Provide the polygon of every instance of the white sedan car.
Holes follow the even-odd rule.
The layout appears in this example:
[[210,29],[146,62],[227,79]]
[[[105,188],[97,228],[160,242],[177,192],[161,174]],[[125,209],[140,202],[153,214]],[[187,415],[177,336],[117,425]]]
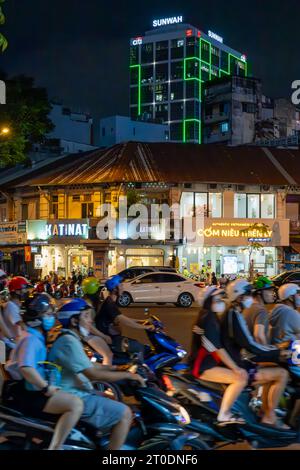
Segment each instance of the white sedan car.
[[193,301],[198,301],[201,295],[202,285],[177,273],[154,272],[141,275],[131,280],[125,282],[120,285],[120,295],[118,301],[119,307],[127,307],[132,303],[145,303],[149,302],[153,303],[173,303],[177,306],[186,308],[191,307]]

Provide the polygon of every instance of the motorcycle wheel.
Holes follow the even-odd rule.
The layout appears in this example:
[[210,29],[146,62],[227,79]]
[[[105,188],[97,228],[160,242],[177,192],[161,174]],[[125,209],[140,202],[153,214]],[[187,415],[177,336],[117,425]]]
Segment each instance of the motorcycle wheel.
[[187,451],[206,450],[211,450],[211,447],[205,442],[199,438],[195,439],[192,439],[188,440],[182,448],[181,450]]

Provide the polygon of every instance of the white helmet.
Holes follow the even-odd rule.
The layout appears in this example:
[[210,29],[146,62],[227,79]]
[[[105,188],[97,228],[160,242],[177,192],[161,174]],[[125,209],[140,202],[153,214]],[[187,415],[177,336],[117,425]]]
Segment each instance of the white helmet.
[[226,292],[222,289],[220,289],[215,286],[208,286],[210,287],[203,288],[201,294],[201,296],[199,300],[199,305],[202,307],[207,299],[210,297],[216,296],[218,295],[222,295]]
[[286,300],[290,297],[300,293],[300,288],[297,284],[289,283],[281,286],[278,290],[278,295],[280,300]]
[[253,288],[252,286],[247,280],[243,279],[238,279],[228,284],[226,291],[228,298],[229,302],[234,302],[239,296],[246,295],[251,295]]

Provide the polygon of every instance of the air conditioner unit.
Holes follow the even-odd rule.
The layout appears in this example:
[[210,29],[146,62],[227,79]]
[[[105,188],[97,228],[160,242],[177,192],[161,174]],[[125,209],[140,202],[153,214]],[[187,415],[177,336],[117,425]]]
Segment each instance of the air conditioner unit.
[[262,187],[261,185],[261,191],[267,192],[271,190],[271,187],[267,185],[263,185]]
[[233,185],[229,184],[228,185],[224,184],[226,185],[222,185],[222,187],[225,191],[225,189],[228,190],[233,190],[234,189]]

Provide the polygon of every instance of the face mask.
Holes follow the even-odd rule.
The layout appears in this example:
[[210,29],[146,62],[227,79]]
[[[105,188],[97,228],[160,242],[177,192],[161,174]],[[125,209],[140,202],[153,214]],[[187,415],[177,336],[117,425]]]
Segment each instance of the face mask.
[[42,326],[45,331],[48,331],[52,329],[55,324],[55,317],[53,316],[46,316],[42,318]]
[[79,326],[79,330],[81,335],[84,337],[85,337],[89,336],[89,332],[85,327]]
[[251,307],[253,303],[253,298],[249,297],[247,298],[246,299],[242,301],[242,305],[244,309],[247,309]]
[[296,308],[300,308],[300,296],[296,296],[295,299],[295,304]]
[[222,301],[222,302],[215,303],[212,307],[212,311],[215,313],[221,314],[225,312],[226,308],[226,303]]

